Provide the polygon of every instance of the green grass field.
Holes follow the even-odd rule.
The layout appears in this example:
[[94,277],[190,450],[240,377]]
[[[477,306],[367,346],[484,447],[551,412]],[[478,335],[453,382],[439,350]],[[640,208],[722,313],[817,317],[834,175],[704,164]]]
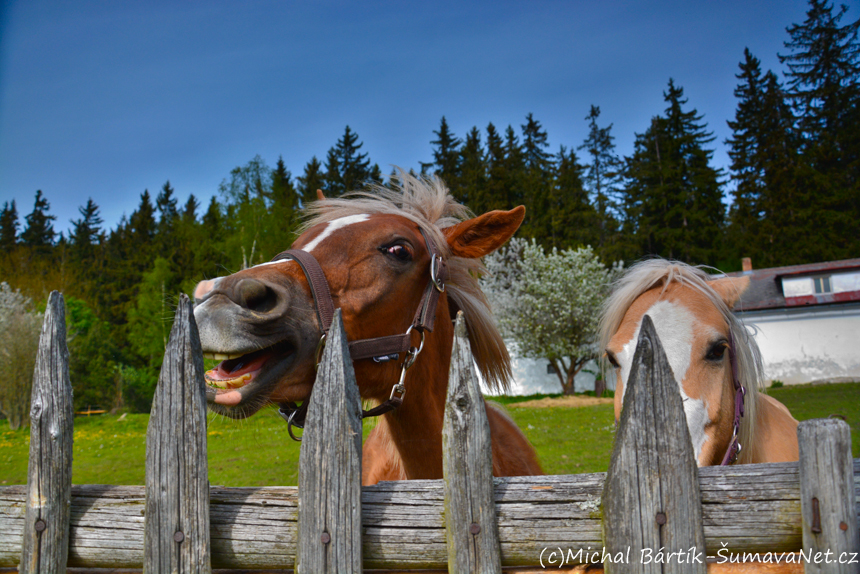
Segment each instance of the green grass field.
[[[296,485],[299,445],[289,438],[286,424],[270,409],[240,422],[210,415],[208,433],[210,484],[231,486]],[[544,470],[551,474],[599,472],[607,470],[614,436],[614,422],[612,404],[578,408],[508,408],[509,413],[538,451]],[[75,421],[73,480],[74,484],[144,484],[145,439],[148,415],[129,415],[77,417]],[[798,420],[839,415],[845,417],[852,429],[853,457],[860,457],[860,383],[774,388],[768,392],[787,406]],[[29,428],[13,432],[5,428],[0,431],[0,485],[25,484],[29,443]],[[522,401],[523,397],[503,397],[496,401],[505,404]],[[365,436],[373,424],[365,421]]]

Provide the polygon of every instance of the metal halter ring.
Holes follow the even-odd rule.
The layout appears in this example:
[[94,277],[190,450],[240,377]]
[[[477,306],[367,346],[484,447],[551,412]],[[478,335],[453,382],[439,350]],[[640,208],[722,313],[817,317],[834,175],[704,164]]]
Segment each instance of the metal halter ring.
[[[403,367],[403,372],[411,367],[417,357],[423,349],[425,341],[425,334],[423,330],[419,331],[420,337],[419,347],[417,349],[414,347],[410,348],[404,360]],[[409,335],[413,329],[412,325],[406,330],[406,335]],[[401,375],[401,382],[403,378]]]
[[321,357],[324,350],[327,336],[328,335],[324,332],[321,337],[317,345],[315,353],[315,370],[318,370],[319,365],[321,361]]
[[431,255],[431,281],[436,289],[442,294],[445,290],[445,283],[437,280],[437,259],[441,263],[443,258],[440,256],[436,257]]
[[294,441],[301,442],[302,438],[301,436],[295,436],[292,430],[292,427],[295,426],[298,428],[303,428],[303,424],[299,424],[293,421],[295,416],[298,411],[298,409],[289,414],[287,421],[288,425],[288,432],[290,436]]

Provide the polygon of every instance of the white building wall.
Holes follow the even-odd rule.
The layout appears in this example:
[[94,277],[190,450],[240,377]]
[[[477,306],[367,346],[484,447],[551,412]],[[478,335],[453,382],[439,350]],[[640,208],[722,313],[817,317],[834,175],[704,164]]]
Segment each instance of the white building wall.
[[[562,388],[556,373],[547,374],[548,359],[526,359],[518,356],[516,343],[512,341],[505,341],[512,358],[513,381],[510,395],[527,395],[539,393],[548,394],[557,394],[562,392]],[[594,391],[595,376],[599,368],[595,361],[589,361],[577,375],[574,381],[575,392]],[[608,377],[607,388],[614,389],[614,377]],[[493,394],[493,393],[482,384],[484,394]]]
[[833,306],[744,312],[738,314],[744,323],[756,327],[755,337],[763,357],[766,380],[777,380],[787,384],[797,384],[819,381],[860,380],[860,304],[842,304]]

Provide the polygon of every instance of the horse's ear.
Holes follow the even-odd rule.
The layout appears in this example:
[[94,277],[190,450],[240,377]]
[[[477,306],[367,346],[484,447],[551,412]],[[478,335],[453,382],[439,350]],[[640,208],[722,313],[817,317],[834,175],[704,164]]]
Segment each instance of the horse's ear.
[[322,201],[326,199],[322,190],[321,189],[317,189],[316,191],[317,199],[320,201]]
[[750,281],[750,276],[727,277],[711,281],[707,284],[711,286],[730,309],[734,307],[744,291],[749,287]]
[[493,211],[442,230],[453,255],[458,257],[469,258],[479,258],[491,253],[500,247],[512,237],[522,223],[525,213],[525,206],[520,206],[508,211]]

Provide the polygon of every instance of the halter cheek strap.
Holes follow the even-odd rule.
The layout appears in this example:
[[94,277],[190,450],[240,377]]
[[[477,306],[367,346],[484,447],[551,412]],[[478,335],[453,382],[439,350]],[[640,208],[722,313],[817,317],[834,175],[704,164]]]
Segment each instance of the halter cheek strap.
[[[405,373],[423,348],[425,330],[432,332],[439,297],[444,291],[448,273],[446,263],[431,237],[419,228],[431,258],[430,269],[430,280],[426,286],[412,322],[406,333],[354,341],[347,343],[352,361],[371,359],[379,363],[399,359],[400,353],[408,353],[403,363],[399,382],[393,386],[390,398],[375,408],[363,412],[362,418],[381,415],[399,407],[405,395]],[[275,256],[272,261],[291,259],[298,263],[308,281],[322,333],[317,352],[318,361],[334,316],[334,305],[328,283],[319,263],[313,255],[302,250],[290,249]],[[301,440],[292,434],[291,426],[303,427],[308,401],[300,406],[293,402],[280,404],[279,414],[289,423],[288,431],[295,440]],[[417,349],[411,345],[413,328],[421,335],[421,343]]]
[[723,466],[731,464],[735,462],[742,449],[739,439],[739,432],[741,419],[744,414],[744,399],[746,392],[744,387],[739,380],[737,360],[737,356],[735,350],[735,342],[733,334],[730,327],[728,336],[729,342],[729,358],[733,384],[735,391],[735,408],[733,424],[733,432],[731,442],[726,452],[720,465]]

